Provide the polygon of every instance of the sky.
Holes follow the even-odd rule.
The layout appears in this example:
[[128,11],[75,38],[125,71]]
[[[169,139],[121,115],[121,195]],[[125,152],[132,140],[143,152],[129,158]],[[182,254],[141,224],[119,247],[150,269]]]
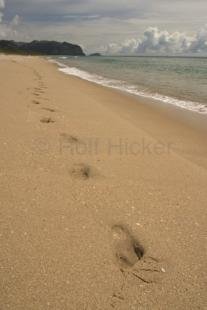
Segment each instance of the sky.
[[34,39],[42,39],[64,41],[80,44],[86,53],[99,52],[106,54],[137,55],[135,54],[190,54],[195,53],[200,55],[207,54],[207,0],[91,0],[0,0],[0,39],[12,39],[22,41],[30,41]]

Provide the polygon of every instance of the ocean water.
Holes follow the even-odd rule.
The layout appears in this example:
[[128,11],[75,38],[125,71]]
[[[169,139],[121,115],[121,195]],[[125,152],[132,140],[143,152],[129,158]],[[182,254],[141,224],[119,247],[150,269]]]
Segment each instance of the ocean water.
[[184,109],[190,110],[195,112],[207,114],[207,58],[148,57],[73,57],[61,56],[52,58],[59,64],[59,70],[67,74],[73,75],[89,81],[109,87],[121,90],[128,93],[147,98],[151,98],[162,102],[166,104],[172,104]]

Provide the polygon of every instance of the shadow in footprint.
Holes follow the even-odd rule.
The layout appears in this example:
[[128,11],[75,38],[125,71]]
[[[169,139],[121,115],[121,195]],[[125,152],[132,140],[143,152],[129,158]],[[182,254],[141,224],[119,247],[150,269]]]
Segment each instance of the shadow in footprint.
[[73,177],[78,179],[87,180],[91,178],[95,177],[99,174],[98,173],[95,168],[94,168],[89,165],[82,163],[84,164],[77,164],[73,166],[70,172],[72,176]]
[[54,123],[55,121],[49,117],[44,117],[39,121],[42,123]]

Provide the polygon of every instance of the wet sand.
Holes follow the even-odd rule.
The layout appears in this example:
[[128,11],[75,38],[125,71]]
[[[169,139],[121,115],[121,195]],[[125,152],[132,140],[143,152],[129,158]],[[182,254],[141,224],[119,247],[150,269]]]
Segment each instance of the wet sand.
[[56,65],[38,57],[0,56],[0,99],[1,105],[0,122],[0,198],[1,221],[0,228],[0,309],[20,310],[25,309],[83,310],[110,309],[128,310],[133,309],[205,309],[207,304],[206,291],[206,245],[207,159],[206,132],[173,114],[140,102],[134,98],[58,72]]

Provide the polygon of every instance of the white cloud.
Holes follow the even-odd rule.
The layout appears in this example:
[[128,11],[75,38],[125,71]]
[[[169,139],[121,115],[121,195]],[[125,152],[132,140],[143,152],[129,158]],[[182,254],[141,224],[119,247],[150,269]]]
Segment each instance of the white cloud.
[[18,26],[20,23],[20,16],[19,15],[15,15],[13,19],[11,20],[10,25],[14,27]]
[[4,0],[0,0],[0,39],[5,39],[12,38],[12,39],[17,37],[17,33],[16,29],[18,26],[20,22],[20,18],[19,15],[15,15],[12,20],[6,23],[3,22],[4,11],[5,7],[5,2]]
[[2,22],[3,14],[3,9],[5,8],[5,4],[4,0],[0,0],[0,24]]
[[165,30],[160,30],[156,27],[151,27],[147,28],[141,38],[128,40],[121,44],[112,43],[107,46],[105,50],[107,54],[122,54],[126,55],[135,54],[133,55],[140,54],[177,54],[200,53],[207,53],[207,24],[204,28],[199,31],[194,35],[189,36],[182,32],[169,32]]

